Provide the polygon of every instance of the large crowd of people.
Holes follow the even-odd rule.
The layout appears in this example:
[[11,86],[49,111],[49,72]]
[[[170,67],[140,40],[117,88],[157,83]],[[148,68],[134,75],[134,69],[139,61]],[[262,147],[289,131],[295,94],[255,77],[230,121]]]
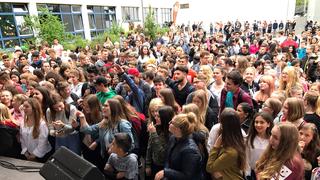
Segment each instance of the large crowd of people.
[[320,171],[316,169],[320,164],[320,97],[320,29],[316,23],[308,22],[304,31],[300,34],[295,34],[295,21],[282,22],[260,21],[242,23],[238,21],[233,22],[211,24],[208,32],[201,28],[201,24],[171,26],[169,31],[163,34],[157,33],[155,40],[136,30],[121,34],[119,41],[113,43],[108,36],[103,44],[98,44],[93,48],[87,47],[68,52],[56,39],[52,42],[44,42],[39,46],[32,45],[25,52],[17,45],[12,55],[1,54],[2,64],[0,69],[0,155],[14,157],[32,161],[45,162],[58,149],[63,146],[97,166],[108,179],[155,179],[194,180],[221,179],[227,180],[262,179],[310,180],[312,176],[320,176]]

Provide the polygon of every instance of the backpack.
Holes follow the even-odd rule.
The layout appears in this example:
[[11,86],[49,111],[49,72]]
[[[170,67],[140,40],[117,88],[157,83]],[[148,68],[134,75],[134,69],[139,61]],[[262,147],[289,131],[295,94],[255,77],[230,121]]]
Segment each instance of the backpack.
[[141,126],[141,128],[139,136],[139,148],[140,146],[139,153],[139,157],[140,155],[145,157],[147,149],[148,144],[149,134],[147,128],[147,121],[144,115],[145,114],[139,113],[138,114],[140,118]]
[[[259,113],[259,105],[257,101],[255,100],[250,96],[253,106],[253,114],[257,113],[258,111]],[[240,91],[238,95],[237,104],[238,104],[242,103],[242,99],[243,93],[244,93],[242,89],[240,89]]]

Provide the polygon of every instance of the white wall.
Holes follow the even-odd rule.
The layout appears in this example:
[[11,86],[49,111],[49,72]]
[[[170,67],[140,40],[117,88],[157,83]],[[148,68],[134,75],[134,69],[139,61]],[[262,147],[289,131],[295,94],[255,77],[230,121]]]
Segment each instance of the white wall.
[[310,20],[318,21],[319,23],[320,19],[320,0],[309,0],[308,8],[308,12],[307,19]]
[[295,0],[213,0],[209,1],[193,0],[181,0],[179,4],[189,3],[189,9],[180,9],[178,13],[177,19],[177,23],[181,24],[182,23],[186,24],[203,21],[206,28],[211,22],[220,21],[235,21],[237,18],[241,21],[247,20],[251,21],[256,20],[283,20],[292,19],[294,15],[295,7]]

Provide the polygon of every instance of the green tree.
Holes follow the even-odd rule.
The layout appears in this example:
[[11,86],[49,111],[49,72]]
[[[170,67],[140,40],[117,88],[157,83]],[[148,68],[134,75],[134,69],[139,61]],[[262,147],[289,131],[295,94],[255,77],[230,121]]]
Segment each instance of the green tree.
[[103,45],[106,39],[106,37],[109,37],[113,43],[115,42],[119,42],[120,40],[120,36],[121,32],[124,32],[124,30],[121,26],[121,25],[114,21],[111,26],[107,31],[102,34],[100,34],[94,37],[95,38],[91,41],[90,46],[91,48],[95,48],[96,44]]
[[147,36],[150,36],[151,39],[154,39],[156,36],[157,30],[159,26],[155,21],[155,18],[153,9],[149,5],[149,10],[147,15],[145,19],[144,26],[144,31]]
[[167,27],[162,27],[157,23],[156,23],[153,9],[149,5],[149,10],[144,23],[144,33],[147,37],[148,36],[153,40],[155,39],[157,34],[163,35],[164,33],[169,31],[169,28]]
[[30,16],[26,17],[26,25],[34,29],[37,34],[38,34],[37,39],[42,41],[46,41],[50,44],[52,43],[55,38],[56,38],[61,42],[65,41],[66,36],[65,31],[65,27],[64,25],[57,16],[53,15],[48,9],[44,8],[43,7],[40,11],[39,16]]

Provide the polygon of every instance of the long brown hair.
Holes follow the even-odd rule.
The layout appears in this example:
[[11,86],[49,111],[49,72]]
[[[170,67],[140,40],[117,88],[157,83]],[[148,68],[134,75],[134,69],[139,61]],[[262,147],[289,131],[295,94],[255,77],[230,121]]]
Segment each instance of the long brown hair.
[[71,115],[70,114],[70,104],[65,103],[64,99],[63,98],[63,97],[56,93],[52,94],[52,103],[49,107],[50,109],[50,115],[51,121],[55,121],[56,119],[55,120],[56,116],[56,112],[57,113],[54,107],[53,106],[61,102],[64,104],[64,111],[66,115],[66,116],[68,119],[67,114]]
[[244,138],[241,132],[241,129],[240,118],[236,111],[234,109],[230,108],[225,108],[221,114],[220,117],[221,129],[220,129],[222,140],[222,144],[224,148],[226,148],[230,147],[235,149],[238,153],[238,166],[239,166],[241,170],[245,170],[246,166],[246,146],[244,140]]
[[115,99],[110,99],[105,103],[108,103],[110,108],[110,113],[111,111],[110,117],[107,118],[109,119],[105,119],[100,123],[100,127],[105,128],[111,129],[115,128],[120,121],[122,119],[126,119],[126,117],[124,113],[124,111],[119,100]]
[[[38,100],[34,98],[29,98],[26,100],[28,104],[30,104],[31,107],[33,112],[32,117],[33,115],[33,128],[32,135],[34,139],[38,138],[40,133],[40,128],[39,130],[40,124],[40,122],[43,117],[43,115],[42,111],[41,106]],[[26,115],[25,116],[25,124],[30,117]]]
[[251,122],[251,123],[248,134],[247,141],[247,145],[251,146],[249,147],[255,148],[254,145],[254,140],[258,133],[255,127],[255,119],[260,116],[261,118],[269,124],[269,126],[266,130],[266,134],[268,138],[271,136],[271,131],[273,127],[273,119],[274,119],[270,113],[262,111],[263,112],[259,112],[256,114]]
[[304,109],[303,101],[300,99],[294,97],[292,98],[287,98],[285,102],[286,103],[287,101],[288,109],[288,114],[286,118],[289,122],[294,122],[303,117],[305,112]]
[[88,106],[90,110],[90,113],[85,112],[84,114],[85,114],[88,124],[94,124],[99,123],[102,119],[102,108],[100,102],[97,97],[97,96],[93,94],[89,94],[84,98],[83,103],[86,103]]
[[175,100],[174,95],[171,89],[167,88],[165,88],[160,90],[160,95],[163,97],[164,101],[163,103],[166,105],[170,106],[174,109],[175,113],[179,113],[178,112],[180,108],[180,107],[176,101]]
[[300,131],[307,130],[311,130],[313,134],[313,137],[309,144],[304,148],[303,149],[302,154],[306,160],[310,161],[308,162],[313,162],[317,157],[316,158],[317,154],[316,154],[320,149],[320,144],[319,135],[316,125],[312,123],[305,123],[300,130]]
[[298,140],[299,134],[297,129],[295,125],[291,123],[287,122],[282,122],[278,124],[273,128],[279,128],[281,136],[280,137],[280,142],[277,148],[273,149],[271,145],[269,144],[264,152],[259,159],[256,164],[256,169],[261,180],[262,179],[270,179],[274,176],[280,172],[281,168],[286,162],[294,157],[294,156],[298,151]]
[[126,114],[126,119],[129,120],[131,120],[135,118],[139,119],[139,114],[138,116],[137,112],[134,107],[132,107],[129,103],[125,101],[123,97],[119,95],[114,96],[113,98],[118,100],[120,103],[124,111],[125,116]]

